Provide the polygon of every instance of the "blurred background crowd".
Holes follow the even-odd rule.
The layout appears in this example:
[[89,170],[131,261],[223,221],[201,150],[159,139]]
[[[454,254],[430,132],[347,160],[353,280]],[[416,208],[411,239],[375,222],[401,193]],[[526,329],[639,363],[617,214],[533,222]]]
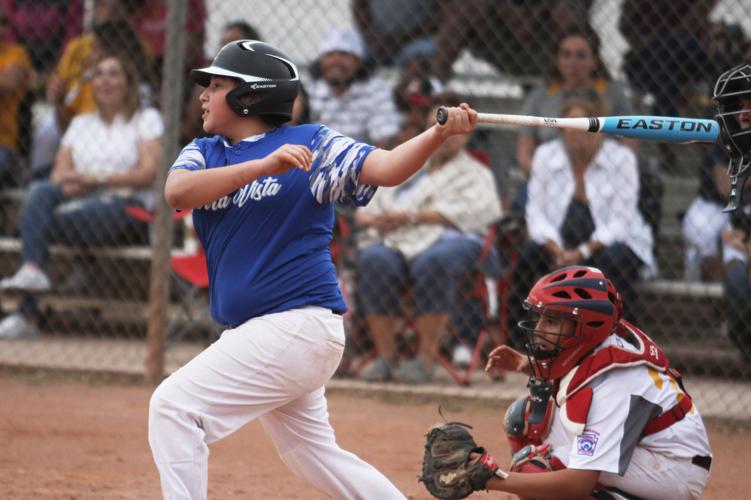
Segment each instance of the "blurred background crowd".
[[[749,59],[750,0],[281,0],[276,2],[187,0],[182,74],[165,75],[167,0],[0,0],[0,269],[0,339],[13,340],[76,337],[143,339],[154,203],[157,174],[172,162],[164,154],[163,81],[181,82],[173,91],[182,94],[178,136],[181,146],[201,135],[200,88],[188,80],[189,69],[207,64],[223,44],[246,38],[265,40],[291,55],[302,71],[302,86],[293,123],[320,123],[360,141],[389,149],[433,125],[436,107],[466,101],[480,111],[570,117],[640,114],[712,117],[712,86],[719,73]],[[517,325],[528,288],[547,270],[581,262],[601,268],[625,297],[625,315],[658,340],[679,367],[700,374],[747,378],[751,358],[750,205],[732,214],[722,212],[729,189],[724,150],[710,145],[672,146],[543,128],[481,128],[472,135],[448,140],[413,179],[399,188],[381,189],[367,208],[338,207],[332,253],[348,303],[348,350],[339,374],[380,382],[427,383],[447,373],[461,384],[493,344],[522,345]],[[220,328],[205,318],[206,267],[191,231],[189,214],[176,214],[168,343],[209,341]]]

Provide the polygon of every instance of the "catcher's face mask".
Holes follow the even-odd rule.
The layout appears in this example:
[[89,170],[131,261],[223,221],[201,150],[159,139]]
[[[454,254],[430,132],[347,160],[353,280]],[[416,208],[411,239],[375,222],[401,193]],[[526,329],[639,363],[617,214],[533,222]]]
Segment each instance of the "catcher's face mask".
[[549,380],[552,376],[552,369],[556,360],[566,350],[579,345],[577,332],[580,328],[580,324],[575,315],[570,314],[566,311],[549,307],[544,309],[531,306],[529,303],[525,303],[525,307],[530,313],[529,319],[519,323],[520,328],[525,332],[527,339],[525,347],[532,366],[536,375]]
[[716,118],[720,126],[722,144],[730,158],[728,172],[731,182],[730,198],[725,211],[734,211],[740,206],[745,182],[751,172],[750,166],[751,162],[751,64],[742,64],[723,73],[718,79],[715,85],[713,96],[717,106],[717,113]]

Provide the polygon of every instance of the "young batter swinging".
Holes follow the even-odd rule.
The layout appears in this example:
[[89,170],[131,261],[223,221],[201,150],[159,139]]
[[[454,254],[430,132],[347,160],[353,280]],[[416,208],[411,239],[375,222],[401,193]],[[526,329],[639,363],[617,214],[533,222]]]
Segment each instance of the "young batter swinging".
[[245,39],[225,45],[209,67],[192,71],[194,80],[206,88],[201,95],[205,131],[213,137],[197,139],[184,148],[169,172],[164,193],[169,204],[176,209],[192,209],[196,232],[205,249],[210,279],[211,312],[216,321],[227,326],[220,339],[167,379],[155,391],[150,402],[149,441],[160,476],[163,494],[166,499],[206,499],[208,446],[258,417],[288,468],[333,498],[405,498],[390,481],[373,467],[338,446],[328,416],[324,385],[338,367],[345,343],[341,314],[346,310],[328,248],[334,220],[333,203],[367,204],[378,186],[395,186],[410,177],[448,136],[468,133],[476,127],[477,113],[466,105],[450,109],[448,123],[434,127],[389,152],[358,142],[319,125],[283,126],[290,118],[299,83],[297,68],[284,54],[265,43]]

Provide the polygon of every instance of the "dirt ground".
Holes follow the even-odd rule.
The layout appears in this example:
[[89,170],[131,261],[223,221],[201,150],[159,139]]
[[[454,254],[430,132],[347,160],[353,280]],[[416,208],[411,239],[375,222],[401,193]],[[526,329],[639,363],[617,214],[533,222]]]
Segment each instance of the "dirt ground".
[[[160,499],[159,482],[147,442],[147,406],[151,391],[149,387],[53,378],[46,376],[4,376],[0,377],[0,498],[8,500],[25,499],[83,500],[96,499]],[[329,397],[331,418],[341,446],[357,454],[384,472],[410,499],[431,498],[416,479],[420,467],[424,431],[438,420],[436,402],[392,397],[331,393]],[[326,498],[286,470],[259,424],[255,422],[211,447],[209,497],[215,499],[305,499]],[[710,499],[743,498],[751,489],[751,480],[743,458],[751,447],[751,432],[739,432],[709,423],[709,430],[715,458],[711,479],[703,497]],[[476,439],[504,462],[509,454],[500,429],[504,407],[480,403],[444,402],[444,412],[448,417],[473,424]],[[485,498],[507,498],[502,495],[478,493],[474,496]]]

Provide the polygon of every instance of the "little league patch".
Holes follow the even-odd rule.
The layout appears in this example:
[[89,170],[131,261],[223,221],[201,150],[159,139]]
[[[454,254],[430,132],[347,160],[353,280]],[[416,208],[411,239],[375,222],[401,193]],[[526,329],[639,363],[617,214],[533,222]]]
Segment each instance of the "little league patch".
[[577,437],[577,454],[580,455],[593,456],[599,436],[599,433],[595,431],[585,431],[581,435]]

